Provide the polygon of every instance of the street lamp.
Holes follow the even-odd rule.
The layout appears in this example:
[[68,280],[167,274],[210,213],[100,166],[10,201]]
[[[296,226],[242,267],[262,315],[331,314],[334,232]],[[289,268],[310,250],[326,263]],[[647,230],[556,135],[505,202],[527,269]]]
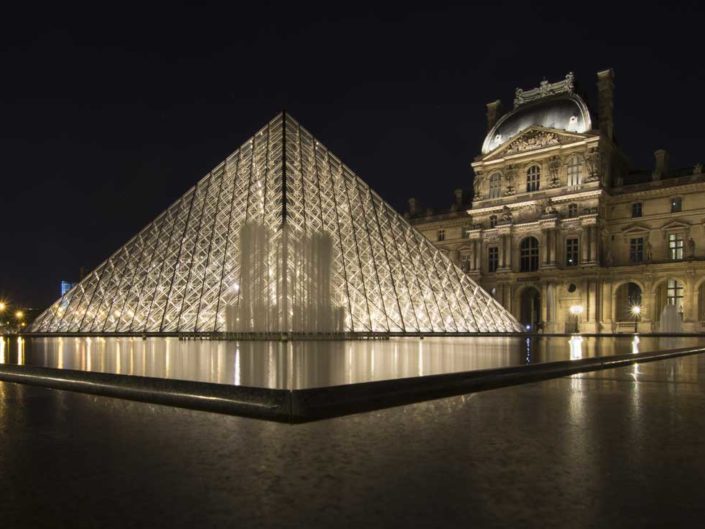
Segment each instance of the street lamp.
[[0,301],[0,313],[4,312],[7,308],[7,304],[4,302]]
[[19,310],[14,313],[16,320],[22,320],[24,317],[24,312],[20,310]]
[[641,308],[639,305],[633,305],[631,308],[631,313],[634,318],[634,332],[636,333],[638,332],[637,323],[639,316],[640,316]]
[[570,314],[574,316],[575,320],[575,333],[579,332],[579,326],[578,321],[579,317],[583,312],[584,309],[582,305],[572,305],[569,309]]

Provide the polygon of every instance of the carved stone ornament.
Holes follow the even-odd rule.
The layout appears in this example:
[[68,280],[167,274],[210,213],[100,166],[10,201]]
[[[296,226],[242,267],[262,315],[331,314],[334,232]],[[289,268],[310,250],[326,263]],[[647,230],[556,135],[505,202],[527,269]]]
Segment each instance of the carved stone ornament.
[[549,187],[552,188],[560,187],[559,170],[562,164],[561,158],[558,156],[553,156],[548,160],[549,178]]
[[694,175],[698,175],[702,173],[703,171],[703,165],[700,163],[696,163],[693,169],[693,173]]
[[504,222],[511,222],[512,220],[512,213],[509,207],[508,206],[504,206],[500,215],[501,220]]
[[514,195],[515,191],[515,185],[514,187],[517,171],[517,167],[514,165],[509,165],[505,167],[503,173],[503,177],[505,181],[505,196],[510,196]]
[[590,182],[595,181],[599,179],[599,174],[600,168],[601,158],[600,154],[598,150],[592,150],[585,156],[587,172],[585,182]]
[[481,194],[480,189],[484,179],[484,177],[481,173],[477,172],[476,172],[473,183],[474,193],[474,197],[475,199],[479,199],[481,198]]
[[505,153],[510,154],[537,149],[559,144],[560,143],[558,135],[552,132],[537,130],[539,131],[531,131],[510,143]]
[[515,92],[514,109],[525,103],[548,96],[563,93],[573,93],[574,89],[574,82],[575,78],[573,73],[569,72],[563,80],[554,83],[550,83],[546,80],[541,81],[539,87],[524,91],[518,87]]
[[546,200],[542,203],[543,209],[543,215],[555,215],[557,214],[557,210],[550,200]]

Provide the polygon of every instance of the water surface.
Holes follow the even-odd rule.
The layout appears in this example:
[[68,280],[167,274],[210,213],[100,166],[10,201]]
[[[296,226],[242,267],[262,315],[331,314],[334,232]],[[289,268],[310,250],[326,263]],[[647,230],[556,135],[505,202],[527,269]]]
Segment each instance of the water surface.
[[522,365],[554,361],[705,345],[705,337],[664,338],[623,336],[617,337],[531,337],[397,338],[385,340],[331,341],[229,341],[181,340],[174,338],[3,338],[0,342],[0,363],[67,369],[281,389],[300,389]]

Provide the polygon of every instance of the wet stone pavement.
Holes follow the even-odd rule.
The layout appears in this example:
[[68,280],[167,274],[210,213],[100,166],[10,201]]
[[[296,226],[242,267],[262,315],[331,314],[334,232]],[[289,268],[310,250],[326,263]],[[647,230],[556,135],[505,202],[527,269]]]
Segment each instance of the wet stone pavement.
[[705,516],[705,354],[596,372],[299,425],[289,425],[0,382],[0,524],[5,527],[483,527],[698,527]]

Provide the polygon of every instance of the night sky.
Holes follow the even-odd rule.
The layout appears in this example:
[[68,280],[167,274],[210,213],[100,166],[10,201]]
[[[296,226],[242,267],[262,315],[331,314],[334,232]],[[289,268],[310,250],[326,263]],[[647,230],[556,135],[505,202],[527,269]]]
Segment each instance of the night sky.
[[704,107],[703,8],[696,3],[640,3],[637,11],[621,13],[619,3],[571,2],[538,6],[533,2],[490,2],[458,6],[430,2],[416,9],[410,1],[399,7],[329,2],[320,6],[296,2],[276,3],[248,2],[245,12],[204,2],[157,6],[97,3],[74,10],[30,4],[23,12],[5,7],[0,17],[0,150],[2,235],[0,249],[0,298],[40,308],[57,298],[60,279],[77,280],[81,265],[93,269],[284,107],[290,113],[396,208],[404,211],[409,196],[420,197],[426,206],[448,207],[454,187],[472,188],[471,160],[478,154],[485,131],[485,103],[500,97],[509,108],[516,87],[532,88],[545,78],[554,82],[572,70],[594,109],[596,71],[613,66],[616,74],[615,122],[617,139],[636,167],[650,168],[655,148],[669,149],[672,166],[690,166],[705,159],[701,144]]

